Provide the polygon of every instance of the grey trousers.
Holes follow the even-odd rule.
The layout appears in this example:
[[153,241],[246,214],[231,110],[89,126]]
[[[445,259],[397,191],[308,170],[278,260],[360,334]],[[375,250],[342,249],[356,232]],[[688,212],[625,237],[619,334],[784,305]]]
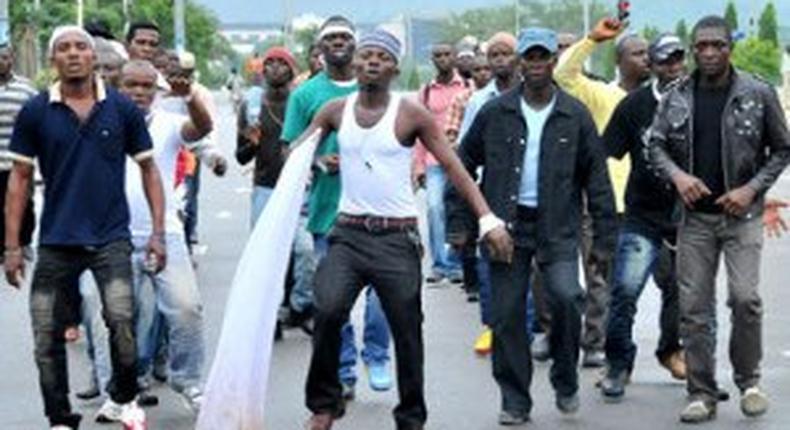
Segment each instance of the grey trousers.
[[729,353],[736,385],[742,391],[758,384],[760,376],[759,366],[762,356],[762,303],[758,291],[761,254],[763,241],[761,218],[738,220],[725,215],[687,212],[679,228],[677,262],[681,319],[681,334],[685,348],[688,371],[687,390],[691,399],[714,403],[717,397],[716,366],[716,276],[721,253],[723,254],[727,275],[727,304],[731,310],[732,329],[730,334]]
[[586,351],[603,351],[605,343],[606,325],[608,318],[608,309],[610,298],[610,291],[608,283],[608,268],[591,262],[590,255],[593,244],[593,221],[591,216],[588,212],[585,205],[581,225],[581,240],[582,262],[586,287],[584,319],[584,328],[581,343],[582,348]]

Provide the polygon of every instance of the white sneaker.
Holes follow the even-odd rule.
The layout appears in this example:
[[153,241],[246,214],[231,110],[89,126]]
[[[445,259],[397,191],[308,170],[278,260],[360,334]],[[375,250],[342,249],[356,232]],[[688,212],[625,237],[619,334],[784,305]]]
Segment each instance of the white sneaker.
[[51,427],[51,430],[73,430],[72,428],[64,425],[58,425]]
[[203,393],[200,388],[196,387],[191,387],[177,393],[181,398],[184,405],[191,411],[195,414],[198,414],[203,401]]
[[103,404],[97,413],[95,418],[96,422],[103,423],[109,423],[118,422],[121,420],[122,410],[122,405],[115,403],[112,399],[108,398]]
[[743,393],[740,406],[743,414],[749,417],[754,417],[762,415],[768,410],[769,404],[767,396],[760,388],[755,386],[748,389]]
[[138,406],[136,401],[132,401],[123,405],[120,419],[124,430],[147,430],[147,424],[146,415],[143,409]]

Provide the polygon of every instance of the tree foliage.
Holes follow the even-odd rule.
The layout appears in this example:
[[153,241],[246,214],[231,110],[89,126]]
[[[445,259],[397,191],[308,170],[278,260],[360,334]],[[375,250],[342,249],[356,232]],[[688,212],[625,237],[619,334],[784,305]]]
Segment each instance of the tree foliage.
[[[213,81],[216,71],[217,59],[223,62],[233,57],[232,51],[229,45],[218,33],[218,20],[210,10],[190,0],[186,0],[185,21],[187,49],[196,55],[197,65],[203,80]],[[45,48],[50,34],[56,26],[77,22],[76,2],[59,0],[40,0],[41,7],[37,12],[34,7],[34,0],[12,0],[10,4],[10,18],[12,37],[16,45],[25,46],[23,38],[34,29],[38,45]],[[129,16],[131,20],[144,19],[151,20],[159,25],[162,33],[162,47],[173,48],[173,0],[136,0],[130,4]],[[84,7],[84,18],[86,22],[93,19],[100,19],[106,23],[119,40],[124,40],[126,22],[122,8],[122,2],[118,0],[86,0]],[[45,52],[39,53],[41,63],[46,65]]]
[[688,48],[690,45],[690,36],[688,27],[686,21],[682,18],[676,25],[674,33],[682,42],[684,46]]
[[738,30],[739,27],[738,22],[738,17],[736,8],[734,2],[730,0],[727,4],[724,17],[728,24],[729,24],[732,31]]
[[779,35],[776,9],[773,2],[769,2],[765,7],[762,12],[758,22],[758,35],[759,39],[772,42],[774,45],[779,46]]
[[733,64],[738,68],[755,74],[776,85],[780,84],[782,79],[781,73],[782,57],[781,50],[773,42],[752,36],[736,44],[732,58]]

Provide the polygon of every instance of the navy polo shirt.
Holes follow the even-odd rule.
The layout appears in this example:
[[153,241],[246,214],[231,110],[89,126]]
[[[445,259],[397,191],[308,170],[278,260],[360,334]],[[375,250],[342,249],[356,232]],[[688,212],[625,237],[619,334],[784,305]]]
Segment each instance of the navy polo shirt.
[[43,213],[40,222],[40,245],[99,246],[115,241],[129,238],[129,212],[125,192],[125,168],[127,155],[139,161],[152,156],[152,143],[143,114],[132,101],[111,88],[106,89],[99,78],[95,82],[97,101],[85,122],[81,123],[77,116],[62,100],[58,84],[39,94],[28,102],[18,115],[10,145],[10,158],[17,162],[32,164],[37,160],[45,185]]

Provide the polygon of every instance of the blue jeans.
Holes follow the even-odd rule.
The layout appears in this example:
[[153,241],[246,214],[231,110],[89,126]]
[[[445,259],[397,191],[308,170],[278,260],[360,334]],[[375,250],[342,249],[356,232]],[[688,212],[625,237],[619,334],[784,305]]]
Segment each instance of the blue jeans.
[[633,338],[634,317],[637,311],[637,304],[648,278],[652,274],[657,285],[662,293],[662,305],[660,322],[661,334],[656,354],[660,359],[681,349],[679,337],[679,320],[678,287],[675,275],[674,253],[662,244],[662,240],[651,238],[625,225],[619,234],[613,269],[612,289],[605,347],[608,363],[613,370],[629,372],[633,369],[637,348]]
[[253,189],[251,196],[250,229],[254,228],[256,222],[260,215],[263,211],[270,198],[273,193],[273,188],[259,186],[255,185]]
[[197,224],[198,226],[198,197],[200,186],[200,162],[198,161],[193,175],[186,176],[184,180],[186,189],[184,212],[184,232],[186,237],[186,241],[191,250],[192,245],[198,243]]
[[446,246],[446,235],[444,194],[447,180],[445,172],[441,166],[429,166],[426,171],[427,209],[430,251],[433,263],[433,273],[447,276],[461,274],[461,265],[458,256]]
[[87,346],[87,351],[91,364],[91,376],[94,383],[101,393],[105,393],[112,373],[109,345],[108,331],[103,319],[101,297],[93,274],[86,272],[80,276],[79,283],[80,294],[82,298],[81,312],[82,316],[82,324],[84,328]]
[[[364,318],[364,330],[363,339],[364,347],[361,354],[363,362],[367,365],[377,365],[386,364],[389,360],[390,329],[378,296],[373,288],[367,288]],[[356,346],[354,328],[350,321],[343,325],[341,332],[341,345],[339,375],[341,382],[348,385],[355,385],[357,378],[355,369],[358,353]],[[326,235],[314,235],[316,260],[320,262],[328,252],[329,245]]]
[[[302,312],[310,308],[313,303],[313,289],[312,285],[317,265],[313,247],[313,238],[307,230],[307,216],[303,214],[300,217],[293,243],[293,265],[295,283],[290,293],[289,302],[291,308],[298,312]],[[254,186],[251,198],[251,208],[250,229],[254,228],[256,222],[265,208],[274,191],[273,188],[258,186]]]
[[132,256],[132,264],[134,275],[134,286],[136,305],[136,321],[139,368],[138,375],[144,378],[150,373],[155,357],[158,339],[154,327],[155,314],[159,313],[164,317],[168,331],[169,347],[168,351],[170,384],[177,391],[199,386],[205,357],[202,306],[196,278],[189,256],[184,237],[178,234],[168,234],[166,238],[168,257],[167,266],[163,271],[155,275],[144,271],[144,266],[147,237],[133,237],[134,250]]

